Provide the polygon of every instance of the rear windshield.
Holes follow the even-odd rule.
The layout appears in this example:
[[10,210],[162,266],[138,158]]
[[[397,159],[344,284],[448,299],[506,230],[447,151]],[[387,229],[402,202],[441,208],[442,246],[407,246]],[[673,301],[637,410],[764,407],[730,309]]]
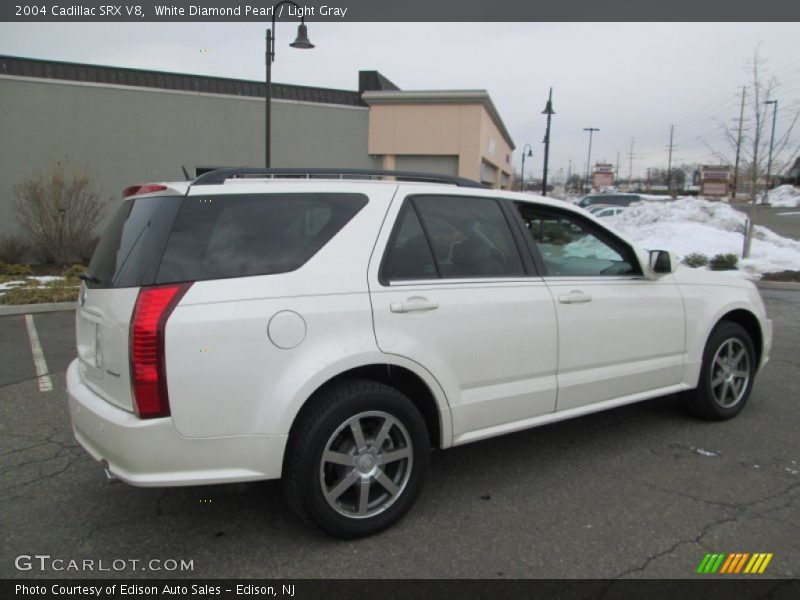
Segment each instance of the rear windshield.
[[172,224],[184,198],[183,196],[160,196],[126,200],[114,215],[102,235],[86,272],[95,279],[87,282],[87,286],[96,288],[133,287],[153,283],[156,277],[160,259],[167,241]]
[[[282,273],[297,269],[310,259],[348,223],[368,201],[363,194],[300,193],[296,194],[243,194],[239,195],[143,198],[133,201],[113,218],[96,251],[88,272],[101,281],[94,287],[123,287]],[[154,201],[166,207],[154,208],[143,204]]]

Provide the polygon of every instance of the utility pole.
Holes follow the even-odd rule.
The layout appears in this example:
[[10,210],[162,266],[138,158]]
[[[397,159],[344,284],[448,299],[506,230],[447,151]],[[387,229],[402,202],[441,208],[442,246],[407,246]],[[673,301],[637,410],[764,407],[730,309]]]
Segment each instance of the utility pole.
[[730,201],[734,203],[736,196],[738,179],[738,175],[740,159],[740,153],[742,137],[742,133],[744,118],[743,119],[746,91],[746,86],[743,86],[742,91],[742,97],[741,101],[738,131],[736,149],[735,162],[732,187],[731,188],[731,197]]
[[628,189],[630,191],[631,187],[632,175],[632,168],[634,153],[634,140],[635,139],[631,138],[631,144],[630,151],[628,155],[629,161]]
[[616,185],[616,181],[619,179],[619,169],[620,155],[620,151],[618,151],[617,154],[616,166],[615,175],[615,183]]
[[589,140],[587,160],[586,177],[585,186],[586,190],[590,190],[590,165],[591,157],[592,137],[594,132],[599,132],[599,128],[590,127],[582,129],[589,132]]
[[670,195],[673,195],[672,190],[672,161],[673,145],[674,125],[670,125],[670,130],[669,153],[668,163],[667,176],[667,190]]
[[547,196],[547,185],[548,171],[549,151],[551,118],[551,116],[555,113],[552,106],[552,86],[549,92],[549,97],[544,110],[542,113],[547,115],[546,133],[543,142],[545,147],[544,156],[544,162],[542,184],[542,196]]
[[767,105],[771,104],[774,105],[773,110],[773,115],[769,155],[767,171],[766,183],[767,193],[771,187],[771,169],[773,154],[774,137],[775,133],[776,117],[778,106],[778,99],[775,100],[768,100],[764,103]]
[[565,185],[565,192],[568,188],[569,182],[571,178],[572,174],[572,163],[573,163],[572,159],[569,159],[567,175],[567,177]]
[[752,166],[752,177],[750,195],[750,201],[749,216],[746,223],[746,229],[744,246],[742,256],[743,259],[749,258],[754,228],[754,221],[756,210],[759,156],[758,158],[758,152],[760,140],[761,126],[761,115],[759,105],[759,100],[758,89],[756,88],[754,97],[755,111],[755,130],[753,147]]

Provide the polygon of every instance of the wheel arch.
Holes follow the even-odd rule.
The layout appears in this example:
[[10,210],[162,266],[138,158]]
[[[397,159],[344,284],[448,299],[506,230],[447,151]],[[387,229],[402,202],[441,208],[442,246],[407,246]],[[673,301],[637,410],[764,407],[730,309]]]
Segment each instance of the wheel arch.
[[393,387],[408,397],[420,412],[427,427],[432,448],[445,448],[452,444],[452,428],[448,409],[441,390],[434,391],[434,384],[408,366],[385,362],[375,362],[345,369],[330,377],[314,389],[293,417],[289,430],[287,444],[291,441],[302,418],[314,405],[315,401],[328,389],[338,383],[350,379],[370,380]]
[[755,365],[760,365],[763,352],[764,338],[759,320],[754,313],[746,309],[738,308],[727,312],[720,317],[711,329],[712,332],[721,322],[726,321],[736,323],[745,329],[749,335],[753,343],[756,356]]

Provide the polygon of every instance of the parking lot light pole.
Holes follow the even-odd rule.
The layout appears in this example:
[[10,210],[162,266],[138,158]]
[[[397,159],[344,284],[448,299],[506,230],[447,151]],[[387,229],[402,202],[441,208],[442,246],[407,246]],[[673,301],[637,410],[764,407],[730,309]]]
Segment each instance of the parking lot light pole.
[[767,105],[771,104],[774,105],[773,110],[773,115],[768,162],[766,177],[766,184],[767,192],[771,189],[771,170],[773,155],[773,150],[776,120],[776,116],[778,108],[778,99],[775,100],[768,100],[764,103]]
[[587,192],[590,187],[590,163],[591,159],[592,137],[594,132],[598,132],[601,131],[597,128],[591,127],[582,129],[589,132],[589,140],[587,160],[586,177],[586,181],[585,183],[586,189]]
[[[265,168],[271,168],[271,65],[275,58],[275,35],[276,17],[279,13],[280,6],[288,4],[294,6],[299,14],[304,14],[297,3],[291,0],[283,0],[272,7],[271,27],[266,30],[266,69],[265,112]],[[298,28],[297,38],[289,46],[301,49],[310,49],[315,47],[308,39],[307,28],[304,22],[304,17],[301,17],[301,22]]]
[[520,181],[520,191],[524,191],[524,170],[526,155],[526,148],[527,150],[527,156],[532,158],[532,149],[530,144],[526,144],[523,148],[522,155],[522,161]]
[[548,163],[549,159],[550,132],[551,120],[552,115],[556,114],[553,109],[552,104],[552,87],[550,88],[549,97],[546,106],[542,114],[546,114],[547,116],[546,132],[543,141],[545,147],[544,152],[544,162],[542,184],[542,195],[547,196]]

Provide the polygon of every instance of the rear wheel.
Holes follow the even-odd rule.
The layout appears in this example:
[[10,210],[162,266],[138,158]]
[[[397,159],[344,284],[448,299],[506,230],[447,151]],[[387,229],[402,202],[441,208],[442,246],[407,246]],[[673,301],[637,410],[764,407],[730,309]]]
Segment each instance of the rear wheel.
[[751,391],[756,367],[754,346],[751,337],[744,328],[736,323],[724,321],[715,327],[708,339],[704,353],[702,369],[697,389],[687,392],[685,396],[688,407],[692,413],[699,417],[711,420],[724,420],[736,416],[745,406]]
[[408,398],[393,388],[371,381],[347,381],[336,385],[323,393],[300,419],[290,439],[284,470],[284,491],[290,506],[304,519],[339,537],[352,538],[374,534],[394,524],[406,513],[418,496],[426,473],[430,448],[425,422],[417,409]]

